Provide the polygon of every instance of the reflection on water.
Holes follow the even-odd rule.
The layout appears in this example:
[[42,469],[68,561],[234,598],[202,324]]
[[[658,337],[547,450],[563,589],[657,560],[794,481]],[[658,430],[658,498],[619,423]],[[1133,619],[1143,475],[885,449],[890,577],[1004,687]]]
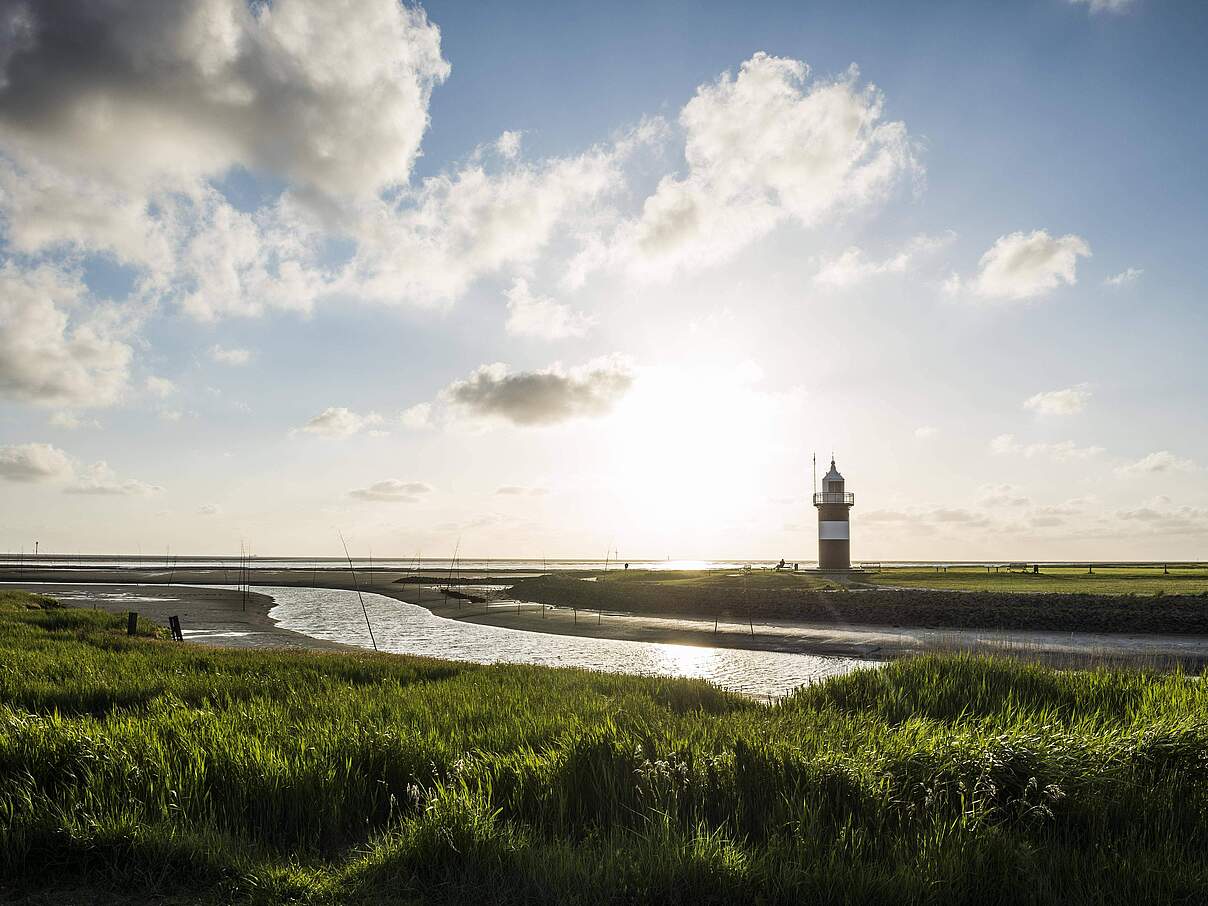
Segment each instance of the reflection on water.
[[[702,678],[737,692],[760,696],[781,696],[804,684],[845,673],[871,662],[844,658],[576,637],[507,629],[443,619],[422,607],[367,592],[363,596],[380,650],[484,663],[526,663],[559,667],[575,667],[624,673]],[[257,587],[257,591],[272,595],[276,602],[269,615],[283,627],[318,638],[371,647],[364,616],[354,591],[279,587]]]

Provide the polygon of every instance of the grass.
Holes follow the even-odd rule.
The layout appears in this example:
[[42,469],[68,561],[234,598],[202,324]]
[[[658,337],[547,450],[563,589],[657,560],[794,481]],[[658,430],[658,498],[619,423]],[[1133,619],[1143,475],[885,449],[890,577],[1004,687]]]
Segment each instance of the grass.
[[800,573],[757,570],[748,572],[702,571],[685,573],[633,570],[585,575],[552,574],[514,581],[511,592],[517,599],[560,606],[683,617],[743,621],[749,618],[794,620],[826,624],[968,629],[1008,629],[1058,631],[1208,634],[1208,588],[1200,575],[1162,577],[1158,571],[1133,571],[1101,576],[1101,590],[1068,572],[1050,576],[951,570],[947,573],[914,569],[893,569],[840,580]]
[[1018,593],[1079,593],[1101,595],[1208,594],[1208,569],[1171,567],[1166,574],[1162,567],[1094,567],[1091,573],[1087,567],[1041,567],[1039,574],[1024,570],[987,572],[984,567],[953,567],[937,572],[935,568],[889,567],[862,576],[860,580],[874,585],[966,591],[992,591]]
[[519,666],[481,666],[385,655],[219,651],[125,634],[122,619],[10,593],[0,598],[0,886],[5,896],[46,903],[171,901],[218,903],[1076,903],[1201,902],[1208,880],[1208,688],[1196,677],[1122,672],[1063,673],[1028,665],[966,657],[918,658],[828,681],[769,707],[701,683]]

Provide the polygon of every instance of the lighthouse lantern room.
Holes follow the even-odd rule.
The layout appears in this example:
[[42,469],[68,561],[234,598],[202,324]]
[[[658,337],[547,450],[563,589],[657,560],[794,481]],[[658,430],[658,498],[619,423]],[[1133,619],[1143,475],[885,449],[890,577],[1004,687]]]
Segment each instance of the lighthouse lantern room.
[[818,570],[835,571],[850,570],[850,510],[854,503],[854,494],[846,491],[844,478],[837,470],[832,456],[829,470],[822,479],[822,490],[815,493],[813,501],[818,511]]

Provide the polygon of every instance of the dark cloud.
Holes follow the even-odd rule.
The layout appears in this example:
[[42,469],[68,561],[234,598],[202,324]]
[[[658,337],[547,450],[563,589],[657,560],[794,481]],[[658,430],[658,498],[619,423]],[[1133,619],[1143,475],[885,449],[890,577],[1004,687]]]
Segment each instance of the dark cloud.
[[244,0],[120,0],[0,0],[0,124],[12,145],[78,170],[138,184],[163,178],[217,175],[236,165],[275,174],[320,196],[363,195],[407,180],[425,130],[430,90],[449,74],[441,54],[439,31],[420,9],[391,0],[359,0],[355,3],[303,0],[251,4]]
[[632,386],[634,378],[631,368],[621,359],[599,360],[566,372],[557,365],[543,371],[509,372],[505,364],[482,365],[468,379],[453,383],[442,393],[445,399],[476,415],[499,417],[518,425],[552,424],[580,417],[595,417],[607,414]]

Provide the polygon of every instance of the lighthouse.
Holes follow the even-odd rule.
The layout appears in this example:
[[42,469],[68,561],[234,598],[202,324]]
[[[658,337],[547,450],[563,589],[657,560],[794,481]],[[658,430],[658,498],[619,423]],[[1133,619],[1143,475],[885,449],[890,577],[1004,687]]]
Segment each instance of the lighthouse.
[[829,472],[822,479],[822,490],[814,494],[813,502],[818,511],[818,569],[825,571],[850,570],[850,509],[854,504],[854,494],[845,491],[844,477],[838,472],[832,455]]

